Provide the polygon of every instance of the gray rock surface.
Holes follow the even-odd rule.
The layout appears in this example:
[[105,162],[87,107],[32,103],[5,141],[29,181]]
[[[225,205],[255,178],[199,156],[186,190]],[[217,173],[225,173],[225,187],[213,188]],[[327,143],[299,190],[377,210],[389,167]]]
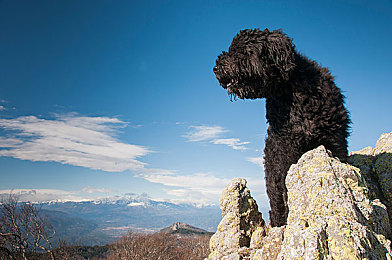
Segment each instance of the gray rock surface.
[[291,166],[286,179],[286,186],[288,190],[288,199],[289,209],[288,222],[285,228],[283,241],[278,259],[368,259],[387,259],[391,252],[390,242],[387,238],[390,227],[388,215],[386,208],[378,199],[371,201],[366,183],[358,168],[341,162],[333,158],[324,147],[321,146],[304,154],[297,163]]
[[220,201],[220,206],[222,213],[222,220],[219,225],[215,234],[211,237],[210,246],[211,254],[209,255],[209,259],[240,259],[247,252],[239,252],[240,249],[249,247],[252,233],[257,229],[255,228],[265,226],[261,213],[258,210],[257,202],[251,197],[249,189],[246,186],[246,179],[235,178],[227,185],[222,193]]
[[[376,144],[375,148],[369,147],[362,149],[362,150],[350,153],[349,163],[359,168],[365,179],[366,179],[367,185],[370,191],[370,195],[372,199],[379,199],[383,204],[387,206],[390,221],[392,224],[392,132],[390,133],[386,133],[381,135]],[[389,237],[391,239],[390,234]]]
[[246,181],[242,179],[234,179],[223,191],[221,199],[222,220],[210,243],[211,253],[208,259],[391,259],[391,227],[390,222],[392,199],[392,132],[381,136],[374,149],[370,147],[352,153],[349,159],[350,164],[343,163],[334,157],[322,146],[308,152],[299,159],[298,163],[291,166],[286,179],[289,210],[287,226],[273,228],[265,226],[257,209],[257,205],[246,186]]

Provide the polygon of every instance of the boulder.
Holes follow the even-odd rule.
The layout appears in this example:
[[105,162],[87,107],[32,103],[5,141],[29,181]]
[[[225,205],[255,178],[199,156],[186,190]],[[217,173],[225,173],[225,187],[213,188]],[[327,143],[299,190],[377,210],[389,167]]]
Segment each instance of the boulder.
[[208,259],[241,259],[243,255],[248,254],[245,252],[241,252],[240,248],[247,248],[249,247],[252,234],[258,227],[265,227],[265,224],[262,218],[262,214],[258,211],[258,207],[256,201],[252,197],[249,190],[246,186],[246,179],[235,178],[226,186],[222,193],[220,200],[220,206],[222,213],[222,220],[218,226],[217,231],[210,239],[210,247],[211,253]]
[[391,259],[391,244],[392,182],[392,133],[381,135],[374,149],[369,147],[350,154],[348,161],[350,164],[344,163],[335,158],[322,146],[308,152],[301,157],[298,162],[290,167],[286,179],[289,211],[287,223],[284,227],[266,227],[257,208],[257,204],[251,196],[244,179],[235,179],[227,185],[222,194],[220,204],[223,218],[210,242],[211,253],[208,259]]
[[277,259],[386,259],[391,255],[390,242],[387,238],[390,231],[390,224],[386,208],[379,199],[371,200],[366,183],[358,168],[341,162],[337,159],[333,158],[324,147],[321,146],[304,154],[297,163],[290,167],[286,180],[288,195],[289,214],[280,253]]
[[365,179],[370,192],[371,199],[379,199],[383,204],[387,206],[390,221],[392,224],[392,132],[390,133],[386,133],[381,135],[376,144],[375,148],[369,147],[362,149],[362,150],[350,153],[349,163],[359,168]]

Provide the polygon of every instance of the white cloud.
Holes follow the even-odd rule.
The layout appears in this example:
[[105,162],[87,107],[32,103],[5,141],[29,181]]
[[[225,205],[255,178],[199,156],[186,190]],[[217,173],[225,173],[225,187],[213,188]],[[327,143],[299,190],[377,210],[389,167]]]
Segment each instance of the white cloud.
[[263,210],[263,211],[268,213],[269,205],[269,199],[266,192],[265,180],[264,176],[261,172],[260,174],[260,178],[247,178],[247,187],[250,189],[252,197],[256,199],[259,209],[259,210]]
[[236,150],[245,150],[247,149],[244,145],[251,143],[249,142],[241,142],[239,138],[218,138],[224,133],[229,132],[229,131],[220,126],[191,126],[192,130],[182,136],[186,138],[191,142],[208,141],[213,144],[221,144],[226,145]]
[[85,187],[81,190],[82,192],[90,194],[95,193],[112,193],[113,191],[114,190],[103,188],[94,188],[90,186],[86,186],[88,187]]
[[190,128],[194,129],[193,130],[185,134],[183,137],[187,138],[190,142],[204,141],[216,138],[219,136],[223,133],[227,132],[228,131],[219,126],[191,126]]
[[259,156],[261,157],[251,157],[247,158],[247,162],[248,161],[257,165],[263,169],[264,169],[264,160],[263,156]]
[[247,181],[247,185],[250,190],[253,191],[260,193],[266,194],[265,178],[264,178],[262,174],[260,174],[260,178],[248,178]]
[[12,190],[0,190],[0,200],[6,200],[10,194],[16,195],[19,201],[43,202],[50,201],[60,201],[64,202],[69,201],[87,201],[91,199],[81,196],[75,192],[69,191],[60,190],[52,189],[14,189]]
[[5,148],[16,147],[24,143],[23,142],[23,141],[19,139],[13,138],[5,138],[0,136],[0,148]]
[[91,201],[95,199],[99,199],[99,193],[105,193],[106,195],[109,193],[114,193],[114,191],[110,189],[102,188],[96,188],[88,186],[80,190],[69,191],[56,189],[16,189],[0,190],[0,202],[7,199],[10,194],[16,195],[19,201],[43,202],[54,201],[66,202],[69,201],[79,202],[84,201]]
[[0,111],[3,111],[7,109],[3,106],[1,105],[0,105]]
[[167,194],[178,197],[176,198],[178,199],[171,199],[170,202],[175,203],[188,203],[193,204],[199,206],[213,205],[217,205],[219,201],[220,195],[221,194],[206,194],[191,190],[187,189],[163,189]]
[[166,186],[163,190],[168,194],[178,197],[177,202],[189,202],[203,204],[208,204],[212,202],[216,202],[218,200],[223,189],[230,181],[230,179],[220,178],[214,176],[210,174],[198,173],[193,175],[157,174],[142,174],[138,176],[141,177],[152,183],[157,183]]
[[[170,202],[181,203],[191,203],[199,205],[208,205],[217,203],[225,186],[232,180],[230,179],[218,178],[210,174],[204,174],[201,173],[187,176],[145,176],[149,181],[162,184],[166,186],[163,190],[168,194],[177,197],[177,199],[171,199]],[[262,173],[259,178],[247,178],[247,186],[251,191],[251,195],[256,199],[257,197],[259,207],[264,208],[269,208],[269,202],[267,194],[266,195],[265,180]]]
[[126,170],[140,170],[144,168],[146,164],[138,160],[138,158],[152,152],[145,147],[121,142],[115,138],[116,131],[120,128],[126,127],[126,123],[116,118],[102,117],[89,117],[79,116],[74,114],[58,116],[52,120],[38,118],[34,116],[26,116],[13,119],[0,119],[0,128],[9,131],[7,138],[1,137],[0,156],[6,156],[24,160],[37,161],[51,161],[66,164],[111,172],[120,172]]
[[225,139],[215,139],[211,141],[211,143],[216,144],[223,144],[228,146],[234,149],[235,150],[246,150],[247,148],[243,146],[250,143],[248,142],[240,142],[240,139],[236,138],[227,138]]
[[211,175],[206,174],[202,173],[190,175],[170,175],[152,174],[148,175],[144,174],[143,177],[147,180],[154,183],[158,183],[162,184],[166,186],[181,187],[190,188],[188,189],[210,192],[214,193],[217,191],[221,191],[221,187],[228,183],[231,180],[218,178]]

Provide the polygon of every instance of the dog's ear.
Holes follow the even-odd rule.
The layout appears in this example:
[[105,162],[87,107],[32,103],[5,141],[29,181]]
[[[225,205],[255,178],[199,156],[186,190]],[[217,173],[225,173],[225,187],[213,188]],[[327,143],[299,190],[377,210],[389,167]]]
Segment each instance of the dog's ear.
[[258,60],[262,62],[258,68],[260,71],[259,72],[277,76],[279,76],[275,74],[281,74],[282,79],[286,80],[289,78],[290,72],[294,69],[295,65],[295,47],[293,43],[292,44],[292,39],[288,37],[280,30],[269,31],[268,28],[262,31],[258,29],[252,30],[244,30],[243,33],[248,35],[254,40],[248,41],[254,43],[248,46],[249,50],[248,51],[249,53],[253,52],[254,47],[257,51]]
[[273,67],[279,71],[283,79],[288,79],[291,71],[295,68],[295,47],[292,42],[292,39],[288,37],[280,30],[276,30],[271,32],[270,32],[266,40],[266,48],[268,60],[269,65]]

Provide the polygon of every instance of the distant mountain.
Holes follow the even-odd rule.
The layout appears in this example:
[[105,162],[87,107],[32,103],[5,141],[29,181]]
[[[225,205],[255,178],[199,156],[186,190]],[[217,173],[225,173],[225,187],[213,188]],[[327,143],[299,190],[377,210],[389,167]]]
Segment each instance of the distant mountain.
[[209,232],[205,230],[180,222],[176,222],[170,226],[160,230],[159,232],[161,232],[169,234],[173,234],[190,235],[208,235],[210,236],[214,234],[214,232]]
[[47,220],[53,227],[55,231],[55,237],[57,241],[65,241],[71,245],[102,245],[113,242],[113,237],[99,230],[98,224],[92,221],[81,218],[67,213],[62,211],[43,209],[41,208],[40,212]]
[[124,196],[118,196],[97,200],[78,202],[69,202],[53,201],[40,203],[41,211],[46,214],[56,229],[57,234],[63,239],[79,245],[102,245],[106,243],[112,242],[122,236],[127,234],[130,230],[144,232],[156,232],[176,222],[189,223],[189,225],[196,226],[208,231],[214,231],[219,223],[221,216],[219,207],[215,206],[201,206],[189,204],[178,204],[151,199],[148,195],[127,194]]

